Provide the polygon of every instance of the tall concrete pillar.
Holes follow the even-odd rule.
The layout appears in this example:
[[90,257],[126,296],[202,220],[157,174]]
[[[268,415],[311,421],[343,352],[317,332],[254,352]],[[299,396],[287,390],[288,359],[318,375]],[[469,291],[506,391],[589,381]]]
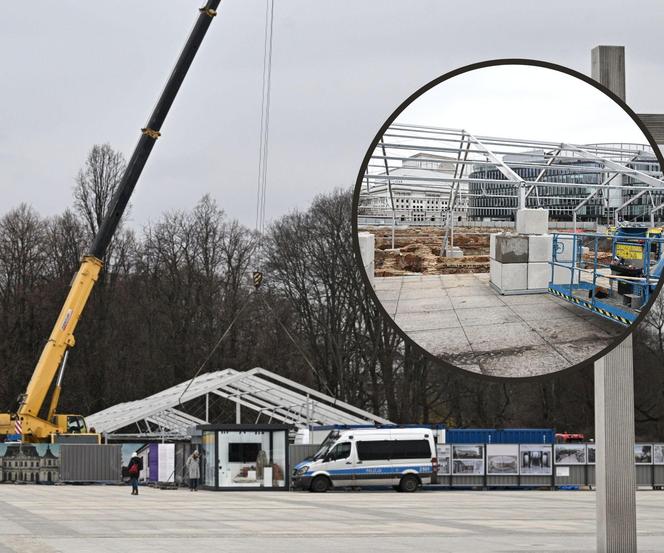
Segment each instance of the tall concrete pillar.
[[605,86],[622,99],[625,100],[625,50],[624,46],[610,46],[603,45],[593,48],[591,52],[592,64],[592,77]]
[[375,264],[374,258],[375,254],[375,235],[369,232],[358,232],[358,238],[361,256],[364,268],[369,280],[373,286],[374,282]]
[[[635,500],[636,482],[634,458],[634,399],[632,339],[631,335],[608,354],[595,363],[595,403],[597,547],[598,553],[636,553],[636,513]],[[597,46],[592,51],[592,78],[604,85],[621,98],[625,100],[625,63],[624,46]]]
[[631,335],[615,349],[595,363],[595,409],[597,545],[597,553],[636,553],[636,508],[635,504],[636,474],[634,460],[634,399],[632,339]]

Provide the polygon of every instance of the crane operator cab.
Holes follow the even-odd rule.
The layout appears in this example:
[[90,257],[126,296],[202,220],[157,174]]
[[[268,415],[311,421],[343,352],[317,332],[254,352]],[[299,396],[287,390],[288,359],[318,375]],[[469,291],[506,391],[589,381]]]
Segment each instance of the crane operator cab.
[[84,417],[80,415],[68,414],[56,414],[51,421],[61,430],[51,434],[51,443],[89,443],[96,444],[100,443],[100,435],[94,432],[90,432]]

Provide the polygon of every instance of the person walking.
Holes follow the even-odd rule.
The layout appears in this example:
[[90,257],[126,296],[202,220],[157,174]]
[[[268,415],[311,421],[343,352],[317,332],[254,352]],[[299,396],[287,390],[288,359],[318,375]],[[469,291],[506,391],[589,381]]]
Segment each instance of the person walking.
[[198,491],[198,484],[200,476],[200,462],[198,449],[193,452],[187,459],[186,464],[189,480],[190,491]]
[[128,465],[128,472],[132,488],[131,495],[138,495],[138,484],[141,470],[143,470],[143,462],[142,458],[138,456],[135,451],[132,455]]

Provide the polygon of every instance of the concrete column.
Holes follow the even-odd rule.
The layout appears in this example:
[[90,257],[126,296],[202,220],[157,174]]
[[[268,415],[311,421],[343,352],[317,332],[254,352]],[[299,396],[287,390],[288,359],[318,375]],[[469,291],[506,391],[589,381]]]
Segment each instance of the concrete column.
[[595,363],[595,424],[596,446],[596,479],[597,553],[636,553],[636,508],[635,504],[636,474],[634,460],[634,400],[632,339],[631,335],[609,354]]
[[625,50],[624,46],[608,46],[603,45],[593,48],[591,53],[592,61],[592,78],[601,83],[622,99],[625,100]]
[[372,285],[374,284],[374,279],[375,265],[374,261],[375,251],[375,236],[369,232],[358,232],[358,238],[363,266],[368,277]]
[[[609,354],[595,363],[595,405],[597,548],[598,553],[636,553],[636,513],[635,500],[636,480],[634,458],[634,400],[632,339],[631,335]],[[625,65],[624,46],[598,46],[592,50],[592,78],[604,85],[621,98],[625,100]]]
[[241,404],[238,402],[236,402],[236,424],[241,424]]

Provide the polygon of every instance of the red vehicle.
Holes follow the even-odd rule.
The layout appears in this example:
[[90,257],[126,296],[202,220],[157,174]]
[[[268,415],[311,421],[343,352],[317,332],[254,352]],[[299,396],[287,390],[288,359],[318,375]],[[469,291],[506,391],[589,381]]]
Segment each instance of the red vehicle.
[[555,439],[556,443],[578,443],[587,442],[586,438],[584,434],[576,433],[555,433]]

